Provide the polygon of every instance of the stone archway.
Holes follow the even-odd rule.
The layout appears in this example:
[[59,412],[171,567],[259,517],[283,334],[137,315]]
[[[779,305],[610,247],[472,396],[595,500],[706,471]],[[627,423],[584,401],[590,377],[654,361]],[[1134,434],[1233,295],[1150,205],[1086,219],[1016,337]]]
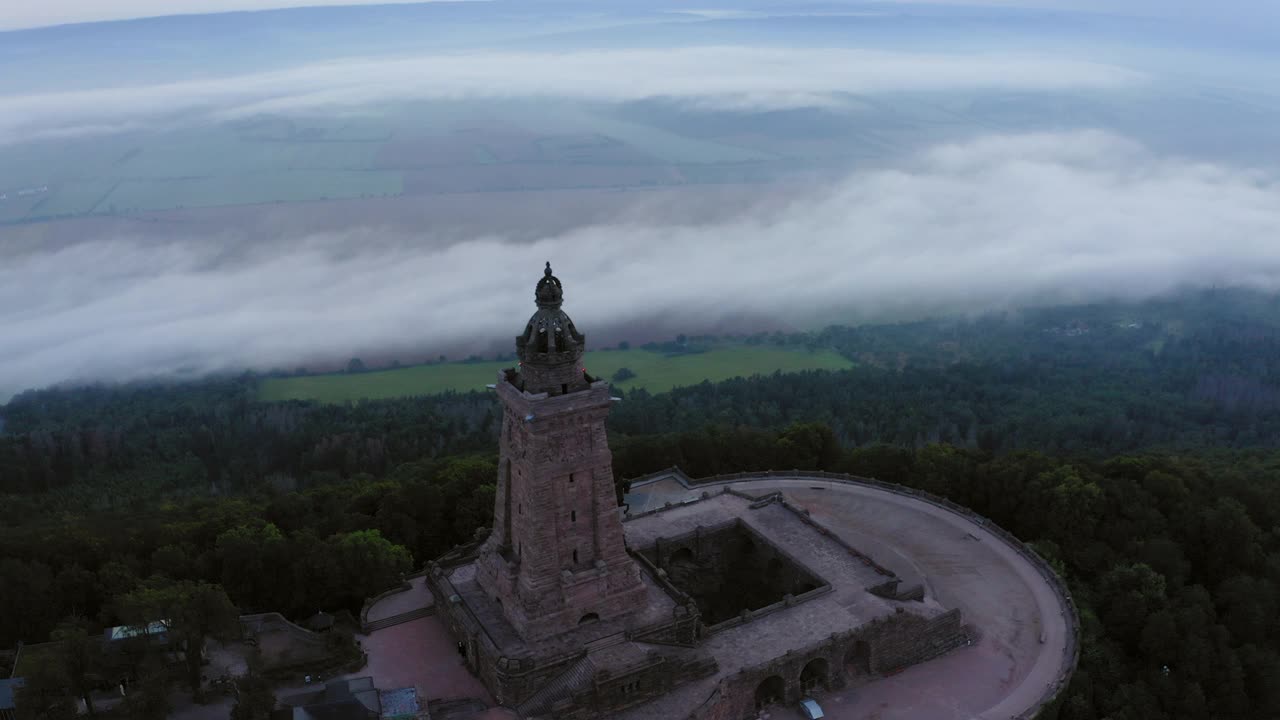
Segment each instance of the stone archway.
[[755,704],[757,709],[785,702],[785,680],[780,676],[774,675],[766,678],[757,686],[755,693]]
[[806,692],[827,687],[830,682],[830,672],[828,660],[820,657],[810,660],[801,671],[799,678],[800,687]]
[[666,570],[673,583],[679,586],[694,586],[698,584],[697,580],[699,573],[694,551],[686,546],[676,550],[670,555],[666,566]]
[[668,560],[668,566],[690,566],[695,564],[695,556],[693,550],[687,547],[682,547],[671,554]]

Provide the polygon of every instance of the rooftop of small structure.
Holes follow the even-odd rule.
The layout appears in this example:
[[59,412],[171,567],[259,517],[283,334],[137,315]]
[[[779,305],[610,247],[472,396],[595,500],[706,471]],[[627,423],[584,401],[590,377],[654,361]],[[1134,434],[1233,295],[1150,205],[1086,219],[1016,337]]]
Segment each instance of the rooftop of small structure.
[[397,720],[401,718],[411,718],[416,717],[420,710],[419,699],[416,689],[411,687],[380,691],[379,695],[381,703],[382,717],[388,720]]
[[0,679],[0,710],[8,710],[14,708],[17,691],[24,687],[25,683],[25,679],[20,677],[5,679]]

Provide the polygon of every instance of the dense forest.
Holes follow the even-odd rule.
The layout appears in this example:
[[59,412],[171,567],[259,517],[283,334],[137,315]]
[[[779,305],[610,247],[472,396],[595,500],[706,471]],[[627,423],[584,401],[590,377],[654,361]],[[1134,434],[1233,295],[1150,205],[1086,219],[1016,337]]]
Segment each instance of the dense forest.
[[[610,423],[616,475],[621,479],[677,464],[694,476],[746,469],[791,468],[846,471],[923,488],[971,507],[1028,541],[1060,568],[1081,608],[1085,637],[1081,666],[1062,705],[1062,719],[1280,718],[1280,388],[1280,301],[1271,296],[1218,292],[1135,306],[1093,306],[753,338],[757,342],[806,343],[838,348],[859,363],[849,371],[746,378],[654,395],[634,391],[615,407]],[[245,376],[187,384],[55,389],[25,393],[1,408],[0,476],[0,645],[45,640],[73,617],[96,627],[128,619],[131,599],[159,583],[220,586],[240,611],[277,610],[298,618],[322,608],[351,610],[401,573],[467,540],[490,519],[495,474],[496,400],[480,393],[329,406],[301,402],[255,403],[255,377]]]
[[[719,425],[776,430],[797,422],[821,422],[831,427],[846,448],[880,442],[916,448],[938,441],[997,453],[1026,449],[1098,456],[1146,448],[1271,447],[1280,444],[1280,297],[1232,291],[1211,291],[1145,304],[1049,308],[979,317],[860,327],[832,327],[816,333],[752,337],[751,342],[799,343],[834,348],[860,363],[848,371],[800,373],[708,383],[656,395],[634,390],[615,409],[609,421],[613,435],[639,436]],[[17,522],[49,511],[118,509],[151,503],[158,496],[300,489],[362,474],[381,477],[402,463],[492,450],[497,431],[495,400],[482,392],[362,402],[343,406],[302,402],[256,403],[256,378],[247,375],[186,384],[75,388],[26,392],[0,408],[0,521]],[[697,352],[695,340],[654,346],[656,351]]]

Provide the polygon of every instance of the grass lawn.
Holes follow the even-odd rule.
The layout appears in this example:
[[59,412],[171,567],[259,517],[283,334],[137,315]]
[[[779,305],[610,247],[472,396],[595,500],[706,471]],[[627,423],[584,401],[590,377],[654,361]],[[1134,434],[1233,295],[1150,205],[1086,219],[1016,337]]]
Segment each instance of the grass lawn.
[[[830,350],[811,352],[805,350],[770,346],[724,345],[696,354],[669,356],[640,349],[590,352],[584,360],[588,373],[607,379],[620,368],[629,367],[637,376],[616,385],[623,389],[643,388],[651,392],[664,392],[674,387],[778,371],[789,372],[814,369],[839,370],[853,365],[849,360]],[[427,365],[358,374],[333,374],[302,377],[265,379],[258,392],[261,400],[313,399],[325,402],[338,402],[483,389],[486,384],[495,382],[498,370],[514,364],[510,362],[482,362]]]

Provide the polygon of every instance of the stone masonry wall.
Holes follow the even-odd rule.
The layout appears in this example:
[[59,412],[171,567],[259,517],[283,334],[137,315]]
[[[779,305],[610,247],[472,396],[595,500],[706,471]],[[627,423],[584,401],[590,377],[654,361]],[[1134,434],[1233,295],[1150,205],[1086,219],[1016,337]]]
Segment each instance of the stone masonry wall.
[[717,668],[715,661],[705,656],[682,657],[654,652],[644,662],[615,675],[605,672],[597,673],[589,689],[555,705],[549,715],[536,720],[601,720],[625,709],[639,705],[661,696],[684,684],[713,674]]
[[456,592],[443,569],[437,567],[427,574],[427,584],[433,595],[441,600],[436,603],[437,614],[445,624],[453,638],[465,647],[465,661],[468,668],[479,677],[500,705],[514,706],[525,700],[585,653],[579,652],[534,662],[531,658],[513,658],[504,656],[477,618],[470,613],[463,603],[451,601]]
[[814,688],[838,689],[871,677],[932,658],[969,641],[967,630],[961,623],[959,610],[952,611],[929,619],[903,610],[850,632],[833,635],[828,639],[802,651],[791,652],[769,663],[746,669],[722,680],[706,702],[685,720],[750,720],[757,716],[757,704],[764,695],[777,702],[794,706]]
[[527,642],[564,634],[586,619],[611,620],[632,613],[646,592],[626,548],[617,506],[605,422],[611,403],[607,383],[597,383],[582,391],[554,397],[528,395],[502,380],[495,388],[504,406],[494,531],[479,553],[477,581],[489,596],[499,601],[509,622]]
[[661,538],[640,553],[660,567],[673,585],[696,600],[705,624],[714,625],[739,615],[746,610],[758,610],[791,596],[800,596],[827,584],[797,560],[738,520],[713,526],[700,526],[693,531],[670,538]]

